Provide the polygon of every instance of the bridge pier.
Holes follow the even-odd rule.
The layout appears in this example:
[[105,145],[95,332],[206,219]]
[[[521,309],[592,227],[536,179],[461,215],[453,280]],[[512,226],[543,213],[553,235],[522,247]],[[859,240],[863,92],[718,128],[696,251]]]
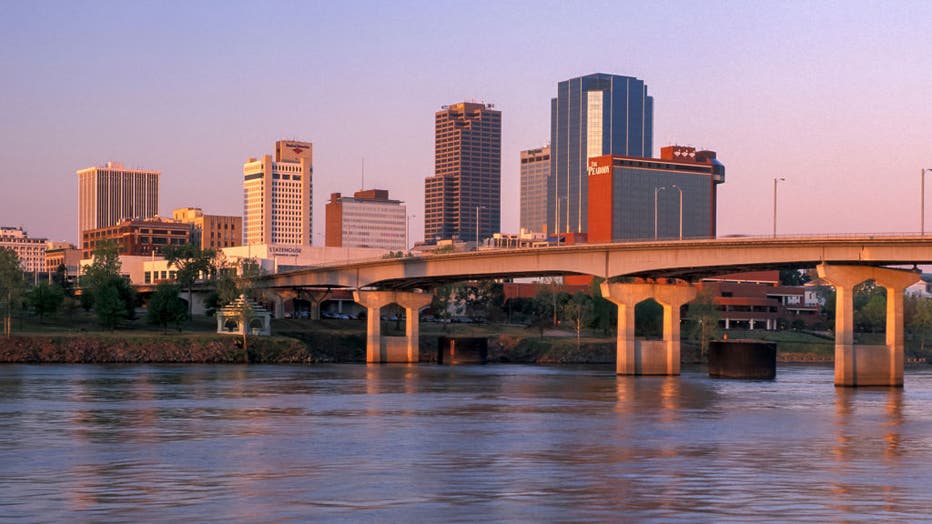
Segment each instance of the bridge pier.
[[[419,311],[431,304],[432,296],[424,293],[389,291],[354,291],[354,300],[367,309],[367,336],[366,359],[367,363],[395,363],[399,362],[414,363],[419,362]],[[394,302],[405,309],[406,322],[405,337],[381,337],[381,321],[380,314],[382,307]]]
[[[834,382],[836,386],[903,386],[903,301],[905,288],[920,280],[920,275],[912,271],[878,267],[833,265],[823,263],[817,266],[819,277],[832,285],[836,292],[836,306]],[[853,295],[854,287],[867,280],[872,280],[886,289],[886,312],[885,345],[854,345],[854,318]]]
[[[673,284],[649,283],[602,283],[602,296],[618,306],[618,317],[616,357],[616,373],[620,375],[678,375],[680,371],[680,309],[682,305],[694,299],[699,292],[695,287],[681,281]],[[653,299],[663,307],[663,342],[636,341],[635,336],[635,306],[646,299]]]

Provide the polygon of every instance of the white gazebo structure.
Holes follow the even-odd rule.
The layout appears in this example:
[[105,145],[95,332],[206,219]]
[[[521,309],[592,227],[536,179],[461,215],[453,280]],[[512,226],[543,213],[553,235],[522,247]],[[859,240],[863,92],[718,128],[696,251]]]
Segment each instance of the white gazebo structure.
[[240,297],[222,308],[217,313],[217,333],[224,334],[241,335],[245,334],[271,336],[271,312],[253,300],[240,295]]

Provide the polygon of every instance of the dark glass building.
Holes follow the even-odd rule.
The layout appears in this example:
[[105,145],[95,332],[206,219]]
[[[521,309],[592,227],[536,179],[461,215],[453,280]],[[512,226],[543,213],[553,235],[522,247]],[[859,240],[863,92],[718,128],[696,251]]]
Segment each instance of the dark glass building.
[[477,230],[479,239],[488,238],[500,230],[501,158],[501,112],[494,109],[491,104],[464,102],[444,107],[435,114],[435,175],[425,180],[425,243],[432,244],[439,240],[456,238],[466,241],[475,241]]
[[633,157],[650,157],[652,153],[653,125],[653,99],[648,94],[647,85],[641,80],[631,77],[598,73],[559,82],[557,97],[551,100],[551,126],[552,170],[548,185],[547,216],[548,233],[559,232],[585,232],[587,225],[587,162],[589,158],[606,155]]

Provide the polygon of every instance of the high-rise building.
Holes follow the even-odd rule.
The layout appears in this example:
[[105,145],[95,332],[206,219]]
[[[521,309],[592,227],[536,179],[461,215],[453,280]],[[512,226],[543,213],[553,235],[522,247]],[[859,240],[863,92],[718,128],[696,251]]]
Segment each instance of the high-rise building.
[[79,179],[79,239],[83,231],[110,226],[124,219],[142,219],[158,215],[159,207],[159,171],[132,169],[125,168],[123,164],[118,162],[107,162],[105,166],[88,168],[77,171]]
[[435,174],[425,180],[425,243],[432,244],[440,240],[456,238],[472,241],[489,237],[500,230],[501,157],[501,112],[494,109],[492,104],[463,102],[444,107],[435,114]]
[[331,194],[330,200],[326,205],[326,223],[325,246],[330,247],[364,247],[394,250],[407,250],[406,207],[403,202],[389,199],[388,190],[371,189],[355,192],[352,198],[336,193]]
[[588,170],[588,241],[592,243],[635,240],[690,238],[716,238],[717,186],[725,181],[725,166],[717,160],[715,151],[696,151],[693,147],[669,146],[661,149],[661,158],[645,158],[608,155],[590,158]]
[[547,222],[548,183],[551,172],[551,146],[520,151],[520,227],[523,231],[541,233],[545,231]]
[[551,100],[551,126],[552,172],[548,186],[548,232],[585,232],[587,221],[587,162],[589,158],[607,155],[634,157],[650,157],[652,153],[653,123],[653,99],[648,94],[647,84],[637,78],[598,73],[559,82],[557,97]]
[[24,272],[35,273],[46,271],[46,260],[45,256],[46,248],[46,239],[42,238],[30,238],[26,232],[20,227],[0,227],[0,248],[10,249],[16,253],[20,261],[20,264]]
[[288,140],[282,140],[275,143],[275,156],[265,155],[260,158],[249,158],[243,168],[244,207],[243,220],[244,239],[246,244],[284,245],[307,246],[311,244],[312,234],[312,205],[313,147],[311,143]]
[[199,245],[202,250],[209,249],[217,250],[228,247],[234,247],[242,245],[242,216],[206,215],[200,208],[188,207],[173,210],[173,220],[194,225],[191,241]]

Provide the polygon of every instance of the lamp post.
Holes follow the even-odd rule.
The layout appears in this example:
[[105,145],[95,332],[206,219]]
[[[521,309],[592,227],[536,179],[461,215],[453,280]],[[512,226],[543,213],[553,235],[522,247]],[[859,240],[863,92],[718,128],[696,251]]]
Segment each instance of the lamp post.
[[480,241],[479,236],[479,220],[480,218],[479,213],[480,209],[486,209],[486,206],[476,206],[476,222],[475,226],[476,230],[476,234],[475,238],[476,244],[476,251],[480,250],[479,249],[479,245]]
[[786,181],[786,177],[774,177],[773,196],[773,238],[776,238],[777,234],[777,190],[778,182],[782,182]]
[[671,186],[676,189],[679,193],[679,240],[683,240],[683,194],[682,189],[675,184]]
[[404,249],[406,252],[409,251],[409,219],[415,218],[417,216],[414,214],[410,214],[412,215],[405,214],[405,247]]
[[925,213],[924,211],[925,191],[925,175],[927,171],[932,171],[932,168],[923,168],[921,171],[921,215],[920,219],[921,223],[920,231],[922,236],[924,236],[924,227],[925,221],[924,217]]
[[665,185],[660,187],[655,187],[654,196],[654,240],[658,240],[658,198],[659,192],[666,189]]
[[560,228],[561,202],[565,202],[568,197],[564,196],[557,198],[556,203],[556,212],[555,227],[556,245],[559,246],[560,244]]

